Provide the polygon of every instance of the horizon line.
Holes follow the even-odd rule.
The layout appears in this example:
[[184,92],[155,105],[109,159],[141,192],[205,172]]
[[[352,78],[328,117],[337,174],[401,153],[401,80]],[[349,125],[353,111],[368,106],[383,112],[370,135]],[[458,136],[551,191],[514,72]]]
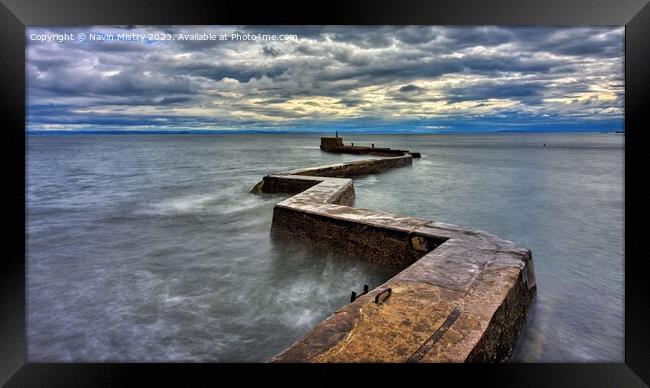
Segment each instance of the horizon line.
[[[25,135],[127,135],[131,134],[146,135],[180,135],[184,134],[193,135],[207,134],[232,135],[240,135],[261,134],[266,135],[309,134],[313,135],[318,134],[333,134],[338,131],[305,131],[283,130],[279,131],[271,130],[238,130],[234,131],[228,130],[25,130]],[[339,131],[339,134],[362,135],[442,135],[465,134],[498,134],[529,133],[626,133],[624,130],[598,130],[594,129],[576,130],[557,130],[541,129],[539,130],[484,130],[466,131],[462,130],[421,132],[417,131]]]

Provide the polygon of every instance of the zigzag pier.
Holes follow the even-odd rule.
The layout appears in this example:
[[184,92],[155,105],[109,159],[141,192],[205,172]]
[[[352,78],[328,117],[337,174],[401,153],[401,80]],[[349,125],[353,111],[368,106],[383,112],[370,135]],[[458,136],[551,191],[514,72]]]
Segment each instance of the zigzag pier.
[[[504,362],[508,360],[523,329],[536,289],[536,285],[531,251],[484,231],[433,221],[352,207],[355,195],[351,177],[375,173],[412,164],[414,152],[391,149],[389,157],[292,170],[266,176],[251,191],[258,193],[285,193],[294,195],[274,206],[271,234],[275,240],[289,239],[347,254],[352,257],[395,269],[399,273],[378,287],[352,296],[351,302],[336,311],[290,347],[272,358],[269,362]],[[334,152],[346,152],[338,146]]]

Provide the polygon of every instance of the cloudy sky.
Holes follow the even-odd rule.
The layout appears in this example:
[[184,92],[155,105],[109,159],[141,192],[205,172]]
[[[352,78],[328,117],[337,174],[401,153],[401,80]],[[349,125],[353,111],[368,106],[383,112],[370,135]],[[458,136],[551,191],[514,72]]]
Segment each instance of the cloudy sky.
[[[624,27],[426,27],[243,27],[239,26],[145,27],[92,27],[27,28],[27,130],[158,130],[370,131],[429,132],[524,130],[622,130],[624,113]],[[285,41],[254,41],[232,40],[232,34],[291,34],[296,36]],[[169,34],[177,40],[119,41],[118,34]],[[221,34],[229,40],[198,41],[178,40],[179,34]],[[77,40],[78,33],[113,34],[113,41]],[[74,36],[76,40],[44,42],[32,39],[59,33]]]

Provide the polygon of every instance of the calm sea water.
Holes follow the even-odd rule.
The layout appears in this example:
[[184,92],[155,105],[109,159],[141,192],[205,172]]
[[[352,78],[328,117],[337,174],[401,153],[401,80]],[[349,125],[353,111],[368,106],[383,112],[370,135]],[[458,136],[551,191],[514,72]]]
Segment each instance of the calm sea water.
[[[374,288],[395,274],[384,269],[326,252],[305,250],[300,244],[285,246],[271,243],[269,234],[273,205],[283,199],[282,195],[255,195],[247,193],[262,176],[280,170],[364,158],[350,155],[331,155],[319,151],[317,135],[176,135],[27,136],[27,258],[28,360],[36,361],[262,361],[286,348],[347,301],[352,290],[360,291],[364,283]],[[357,206],[484,229],[533,250],[538,287],[536,302],[512,361],[537,362],[596,361],[623,362],[624,349],[624,137],[617,134],[507,134],[501,135],[345,136],[345,142],[412,149],[423,154],[412,166],[356,179]]]

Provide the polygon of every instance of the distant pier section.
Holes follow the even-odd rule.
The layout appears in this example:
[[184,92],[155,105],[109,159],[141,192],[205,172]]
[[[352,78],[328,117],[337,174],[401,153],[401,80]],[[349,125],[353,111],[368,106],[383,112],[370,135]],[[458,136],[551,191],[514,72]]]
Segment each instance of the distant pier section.
[[407,150],[394,149],[382,147],[376,147],[372,143],[370,147],[366,146],[355,146],[353,142],[349,145],[343,144],[343,138],[338,136],[338,132],[337,131],[335,137],[321,137],[320,149],[325,152],[338,153],[360,154],[364,154],[387,157],[403,156],[410,155],[414,158],[420,158],[420,153]]
[[372,290],[365,284],[361,293],[351,292],[350,303],[341,307],[292,345],[268,361],[273,362],[403,362],[411,363],[450,362],[507,362],[523,330],[537,288],[531,251],[484,231],[436,221],[353,207],[355,195],[352,177],[368,174],[374,174],[412,164],[414,152],[344,145],[342,139],[337,137],[321,139],[321,148],[333,152],[365,153],[385,156],[386,150],[391,153],[388,157],[289,170],[265,176],[251,191],[257,193],[284,193],[294,195],[274,205],[271,235],[274,240],[292,240],[346,254],[355,259],[367,261],[399,272],[394,277]]

